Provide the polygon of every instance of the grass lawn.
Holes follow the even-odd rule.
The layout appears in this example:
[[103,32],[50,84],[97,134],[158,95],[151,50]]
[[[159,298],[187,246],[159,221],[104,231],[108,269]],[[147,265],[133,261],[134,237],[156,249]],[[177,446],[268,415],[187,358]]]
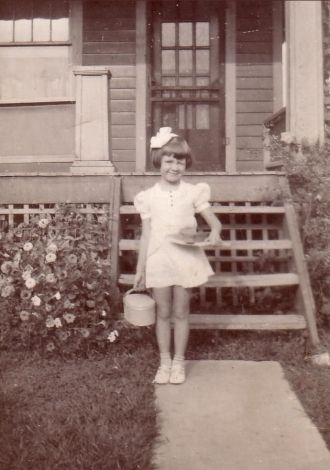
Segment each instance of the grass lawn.
[[[152,470],[152,446],[158,434],[152,380],[157,363],[157,353],[152,331],[142,329],[130,331],[122,335],[120,342],[112,344],[107,353],[96,357],[69,359],[45,357],[30,354],[2,352],[0,356],[1,376],[0,403],[0,470],[54,470],[58,469],[111,470]],[[277,360],[282,364],[289,382],[299,397],[306,411],[319,429],[330,449],[330,369],[314,366],[305,362],[305,339],[301,333],[280,334],[240,332],[242,333],[193,331],[190,340],[187,359]],[[330,347],[330,333],[326,332],[322,341]]]
[[152,468],[150,463],[153,442],[157,435],[156,412],[154,402],[154,387],[151,382],[153,377],[155,357],[152,342],[135,340],[135,347],[130,350],[130,346],[124,348],[119,344],[112,344],[106,356],[95,358],[73,359],[49,358],[19,353],[1,353],[0,358],[1,371],[0,408],[0,470],[50,470],[107,469],[148,470]]

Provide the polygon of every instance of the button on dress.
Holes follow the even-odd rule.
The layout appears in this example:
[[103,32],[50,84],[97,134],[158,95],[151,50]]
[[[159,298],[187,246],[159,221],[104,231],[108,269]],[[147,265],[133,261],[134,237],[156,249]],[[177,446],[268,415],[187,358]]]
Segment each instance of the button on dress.
[[181,181],[177,188],[168,191],[161,188],[159,183],[144,191],[137,194],[134,200],[134,204],[142,219],[150,219],[151,225],[150,239],[147,251],[146,268],[146,288],[164,287],[176,285],[188,288],[199,286],[205,283],[210,275],[214,274],[206,255],[200,247],[185,246],[172,243],[167,236],[178,234],[183,229],[198,229],[195,214],[200,212],[209,207],[210,191],[209,185],[205,183],[199,183],[195,185]]

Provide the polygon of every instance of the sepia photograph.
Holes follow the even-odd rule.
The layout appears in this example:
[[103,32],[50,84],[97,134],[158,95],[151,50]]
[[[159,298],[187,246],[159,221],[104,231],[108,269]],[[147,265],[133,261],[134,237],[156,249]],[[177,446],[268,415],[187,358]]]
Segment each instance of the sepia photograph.
[[330,0],[0,0],[0,470],[330,470]]

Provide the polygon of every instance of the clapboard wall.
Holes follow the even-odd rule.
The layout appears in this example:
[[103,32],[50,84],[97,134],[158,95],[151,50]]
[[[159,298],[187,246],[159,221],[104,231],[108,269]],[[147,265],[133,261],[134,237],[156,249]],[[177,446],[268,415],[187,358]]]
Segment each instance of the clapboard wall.
[[[83,3],[83,65],[110,65],[112,73],[110,91],[111,108],[112,160],[119,171],[132,171],[135,167],[136,153],[135,149],[136,95],[136,2],[132,0],[119,1],[113,0],[90,0]],[[246,0],[237,2],[236,19],[236,83],[237,161],[237,170],[242,171],[259,170],[263,169],[262,135],[263,121],[273,113],[273,42],[272,2],[261,0]]]
[[132,0],[119,1],[113,0],[97,0],[84,2],[83,13],[83,65],[110,65],[112,76],[110,84],[112,153],[111,157],[118,171],[126,171],[134,169],[135,165],[135,97],[136,93],[135,66],[135,52],[136,48],[135,41],[136,36],[135,15],[136,2]]
[[272,38],[272,3],[261,0],[237,2],[237,13],[236,22],[237,26],[236,41],[237,74],[236,101],[237,145],[237,167],[239,171],[263,169],[262,139],[263,121],[273,113],[273,67]]

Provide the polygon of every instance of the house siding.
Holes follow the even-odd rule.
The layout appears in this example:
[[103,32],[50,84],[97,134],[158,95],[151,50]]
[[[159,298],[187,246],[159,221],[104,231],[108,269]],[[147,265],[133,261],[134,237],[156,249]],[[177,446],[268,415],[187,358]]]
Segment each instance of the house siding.
[[136,60],[135,56],[136,46],[135,42],[136,36],[135,1],[127,1],[123,2],[101,0],[97,1],[84,2],[83,19],[83,65],[110,65],[112,76],[110,83],[111,132],[112,146],[112,153],[111,158],[118,171],[128,171],[135,169],[135,115],[136,105],[135,101],[136,93]]
[[237,167],[239,171],[263,169],[263,144],[262,140],[263,122],[273,111],[273,67],[272,62],[273,58],[272,45],[273,38],[272,33],[272,2],[252,1],[238,2],[237,8],[236,57],[236,95]]

